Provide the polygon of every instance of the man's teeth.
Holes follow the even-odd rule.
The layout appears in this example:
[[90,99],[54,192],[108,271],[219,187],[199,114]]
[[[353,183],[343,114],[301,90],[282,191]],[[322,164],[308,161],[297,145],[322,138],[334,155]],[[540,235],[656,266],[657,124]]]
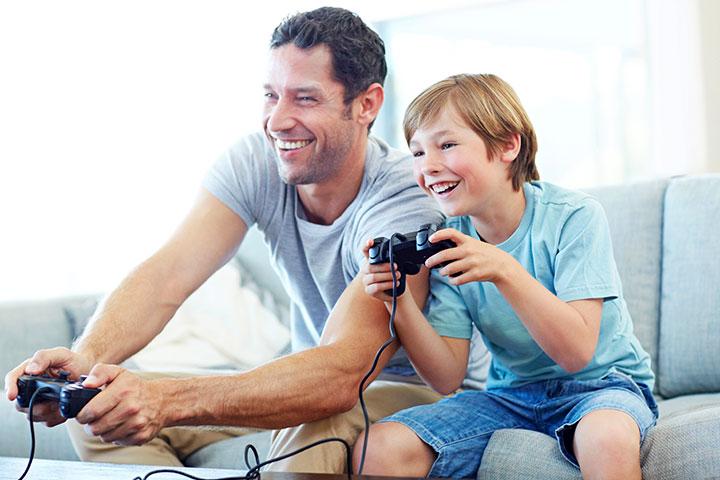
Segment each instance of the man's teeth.
[[440,194],[450,190],[454,188],[460,182],[441,182],[443,183],[438,183],[431,186],[432,190],[436,193]]
[[288,150],[292,150],[301,148],[311,143],[312,140],[291,141],[287,141],[276,139],[276,145],[279,149]]

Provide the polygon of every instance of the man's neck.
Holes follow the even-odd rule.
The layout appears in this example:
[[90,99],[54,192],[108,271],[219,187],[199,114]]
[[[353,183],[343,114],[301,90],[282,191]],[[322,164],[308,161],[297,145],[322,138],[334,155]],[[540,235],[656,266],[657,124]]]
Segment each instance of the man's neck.
[[367,143],[357,151],[352,159],[348,159],[344,166],[338,174],[319,184],[297,185],[298,195],[308,221],[323,225],[329,225],[339,218],[356,197],[360,189],[364,172]]

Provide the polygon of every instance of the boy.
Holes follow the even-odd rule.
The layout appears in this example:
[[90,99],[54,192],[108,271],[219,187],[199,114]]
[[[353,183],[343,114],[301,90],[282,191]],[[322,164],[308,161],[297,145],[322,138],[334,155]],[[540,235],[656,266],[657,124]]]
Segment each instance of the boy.
[[[404,121],[405,135],[414,158],[414,171],[418,184],[436,200],[448,218],[445,228],[430,238],[433,243],[451,239],[457,246],[438,253],[425,262],[432,271],[431,295],[424,316],[409,294],[398,297],[396,323],[398,335],[417,371],[438,392],[447,394],[459,388],[466,365],[473,323],[478,328],[492,356],[487,391],[465,391],[433,405],[413,407],[392,415],[371,428],[364,473],[385,475],[475,478],[488,439],[496,429],[525,428],[554,436],[564,457],[589,478],[641,478],[639,451],[642,440],[657,418],[657,409],[651,391],[654,379],[648,356],[634,336],[613,257],[608,227],[601,205],[587,195],[541,182],[534,162],[536,143],[533,127],[512,88],[494,75],[457,75],[431,86],[409,105]],[[388,265],[364,265],[365,292],[387,302],[393,279]],[[362,436],[356,445],[356,466],[359,460]]]

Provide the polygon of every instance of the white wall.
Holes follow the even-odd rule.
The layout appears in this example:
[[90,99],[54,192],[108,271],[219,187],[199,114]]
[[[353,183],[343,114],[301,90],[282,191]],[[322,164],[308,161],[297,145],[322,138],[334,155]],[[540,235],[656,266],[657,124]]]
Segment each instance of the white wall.
[[[267,45],[272,28],[288,13],[317,7],[327,2],[277,0],[267,9],[232,0],[199,1],[131,0],[120,2],[39,0],[31,2],[0,2],[0,300],[46,297],[108,290],[133,266],[146,257],[166,239],[190,206],[201,179],[211,162],[238,137],[260,125],[261,89]],[[383,2],[369,1],[328,2],[358,11],[366,20],[378,23],[447,9],[490,8],[524,4],[520,1],[453,1]],[[708,58],[717,59],[718,46],[698,48],[704,42],[717,42],[716,22],[701,14],[704,35],[694,38],[693,8],[680,9],[688,19],[684,44],[693,58],[691,68],[703,68],[705,83],[718,79],[717,63],[707,68]],[[717,132],[719,95],[716,82],[693,97],[692,104],[701,106],[699,126],[703,136],[695,148],[719,153],[717,135],[704,132],[706,122]],[[718,7],[714,0],[663,0],[666,9],[699,2],[703,12],[717,15]],[[667,127],[684,122],[673,115],[658,119]],[[673,46],[674,39],[660,29],[655,37]],[[701,162],[696,170],[718,169]],[[654,137],[659,143],[670,139],[671,134]],[[706,104],[706,93],[711,93],[713,105]],[[413,82],[395,75],[394,82]]]

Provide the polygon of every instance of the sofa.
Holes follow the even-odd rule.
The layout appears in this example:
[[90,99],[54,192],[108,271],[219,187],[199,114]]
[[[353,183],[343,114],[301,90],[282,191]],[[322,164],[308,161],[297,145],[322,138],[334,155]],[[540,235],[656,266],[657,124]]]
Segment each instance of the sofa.
[[[659,179],[587,190],[602,203],[607,213],[618,267],[637,336],[650,355],[657,378],[655,392],[659,404],[660,418],[655,428],[650,431],[641,449],[641,462],[645,479],[717,478],[720,474],[720,285],[720,243],[715,234],[720,224],[720,173]],[[94,296],[0,305],[0,369],[6,371],[38,348],[59,345],[69,345],[77,328],[77,317],[89,314],[87,304]],[[515,479],[538,478],[579,479],[579,472],[563,460],[553,439],[542,434],[523,430],[500,430],[493,435],[483,457],[478,479]],[[184,461],[190,466],[245,468],[242,456],[244,445],[250,441],[266,452],[270,436],[263,433],[228,440],[200,449]],[[0,422],[4,434],[0,439],[0,456],[28,456],[29,433],[26,419],[13,411],[9,402],[0,402]],[[255,275],[259,286],[283,302],[287,302],[268,268],[267,256],[257,235],[244,244],[237,260]],[[38,427],[36,456],[43,458],[77,459],[62,428]]]

